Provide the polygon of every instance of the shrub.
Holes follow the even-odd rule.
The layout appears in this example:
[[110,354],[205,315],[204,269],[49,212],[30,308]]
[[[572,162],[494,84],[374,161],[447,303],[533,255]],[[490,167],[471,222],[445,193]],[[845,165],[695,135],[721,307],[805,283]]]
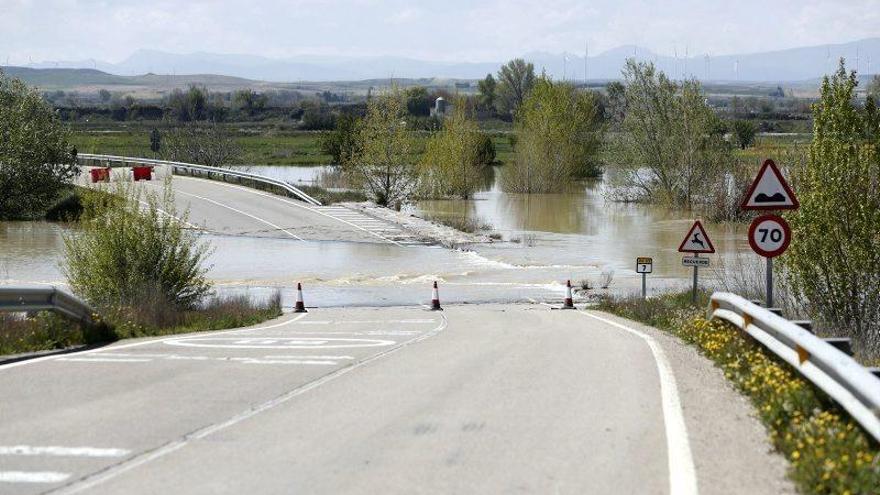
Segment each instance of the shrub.
[[167,182],[163,196],[145,194],[133,186],[120,183],[112,196],[102,192],[89,192],[83,196],[84,211],[78,231],[65,236],[65,272],[73,290],[103,312],[117,312],[149,304],[161,304],[183,309],[194,308],[211,289],[205,278],[206,269],[202,266],[208,251],[207,245],[200,243],[193,233],[185,229],[186,214],[178,215],[170,187]]

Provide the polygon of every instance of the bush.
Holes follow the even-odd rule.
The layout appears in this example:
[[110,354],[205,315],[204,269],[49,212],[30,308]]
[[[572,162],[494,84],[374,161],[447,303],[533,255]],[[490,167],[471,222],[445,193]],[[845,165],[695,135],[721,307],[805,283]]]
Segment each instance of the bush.
[[169,184],[165,185],[164,196],[145,195],[133,186],[120,183],[113,196],[99,192],[89,192],[83,196],[84,211],[80,224],[80,230],[65,236],[65,271],[73,291],[88,301],[103,313],[114,313],[141,306],[146,302],[183,309],[193,309],[211,289],[205,278],[206,269],[202,267],[208,251],[207,246],[199,242],[193,233],[184,229],[187,214],[178,215]]
[[554,82],[541,77],[518,111],[515,128],[517,137],[515,162],[505,171],[503,178],[503,189],[508,192],[541,193],[560,191],[575,178],[598,177],[601,173],[597,158],[602,141],[603,131],[597,103],[592,93],[579,92],[572,84]]

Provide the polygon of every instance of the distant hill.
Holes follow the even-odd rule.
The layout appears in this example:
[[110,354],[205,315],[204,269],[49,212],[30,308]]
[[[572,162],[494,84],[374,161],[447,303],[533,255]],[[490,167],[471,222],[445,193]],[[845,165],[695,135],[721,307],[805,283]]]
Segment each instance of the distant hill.
[[259,86],[261,82],[246,79],[221,75],[205,74],[183,75],[176,76],[170,75],[147,74],[135,76],[120,76],[94,69],[81,69],[61,68],[39,69],[11,66],[0,68],[5,74],[22,80],[30,85],[38,87],[43,90],[69,89],[99,87],[111,89],[118,86],[119,89],[135,87],[148,88],[185,88],[192,84],[203,86],[213,89],[223,89]]
[[[298,56],[281,59],[273,59],[255,55],[204,53],[176,54],[153,50],[140,50],[118,63],[91,61],[48,62],[32,65],[27,69],[64,67],[84,70],[77,74],[46,73],[39,76],[32,73],[22,73],[25,79],[41,77],[44,84],[60,81],[62,76],[96,84],[152,84],[156,81],[125,79],[123,83],[113,77],[147,74],[168,74],[165,84],[210,77],[219,85],[240,85],[255,81],[279,83],[334,81],[359,81],[371,79],[410,78],[478,79],[495,72],[504,61],[478,62],[440,62],[397,57]],[[846,58],[849,69],[858,67],[860,74],[880,72],[880,37],[846,43],[814,46],[747,54],[712,56],[701,54],[688,57],[661,55],[633,45],[619,47],[587,58],[574,54],[530,53],[523,56],[534,64],[538,72],[545,71],[555,78],[582,80],[586,77],[592,80],[617,79],[627,58],[652,61],[663,71],[676,78],[692,76],[705,81],[750,82],[790,82],[816,79],[835,70],[839,59]],[[223,76],[182,76],[185,74],[219,74]]]

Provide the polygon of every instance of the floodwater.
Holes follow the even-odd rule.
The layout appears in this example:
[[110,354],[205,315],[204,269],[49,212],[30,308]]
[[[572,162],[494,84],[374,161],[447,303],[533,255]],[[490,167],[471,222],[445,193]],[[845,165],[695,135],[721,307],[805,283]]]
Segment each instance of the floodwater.
[[[677,247],[694,220],[688,212],[605,201],[602,182],[584,183],[564,193],[524,195],[501,192],[500,169],[486,179],[485,189],[469,200],[424,201],[415,206],[416,213],[434,216],[465,217],[487,224],[503,236],[501,242],[468,246],[459,251],[437,247],[338,242],[303,242],[293,240],[204,235],[202,239],[212,245],[209,276],[220,292],[247,292],[259,297],[281,288],[287,304],[292,304],[292,286],[303,281],[308,306],[426,304],[430,299],[430,283],[437,279],[441,284],[441,298],[447,302],[486,302],[559,300],[564,293],[564,280],[571,279],[574,285],[585,279],[595,286],[611,277],[610,291],[635,292],[641,281],[634,272],[636,256],[654,257],[654,273],[648,276],[650,292],[689,285],[692,269],[682,267]],[[0,222],[0,284],[63,284],[63,234],[73,227],[45,222]],[[334,167],[295,167],[251,166],[249,171],[301,184],[315,184],[327,187],[345,187]],[[709,255],[714,265],[748,251],[744,227],[705,223],[718,255]],[[713,275],[713,269],[701,271],[705,279]]]

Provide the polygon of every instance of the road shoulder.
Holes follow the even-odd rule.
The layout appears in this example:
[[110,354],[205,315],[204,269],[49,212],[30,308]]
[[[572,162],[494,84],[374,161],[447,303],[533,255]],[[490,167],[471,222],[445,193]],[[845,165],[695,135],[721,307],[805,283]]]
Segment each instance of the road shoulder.
[[791,481],[786,477],[787,461],[773,450],[767,436],[767,431],[756,416],[753,407],[747,398],[740,394],[724,377],[722,371],[695,349],[666,332],[604,312],[590,310],[589,312],[649,335],[663,348],[671,364],[676,380],[701,494],[797,494]]

